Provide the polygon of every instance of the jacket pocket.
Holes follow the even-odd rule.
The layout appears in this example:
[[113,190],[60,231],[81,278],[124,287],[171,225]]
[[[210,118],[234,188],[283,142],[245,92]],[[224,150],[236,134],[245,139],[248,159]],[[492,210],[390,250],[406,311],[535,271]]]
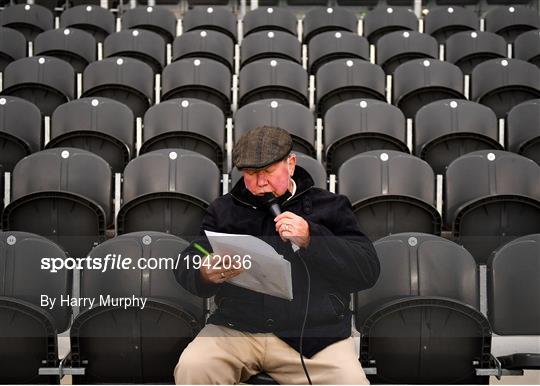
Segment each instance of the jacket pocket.
[[343,299],[337,294],[333,293],[329,293],[328,298],[329,296],[330,303],[333,309],[335,315],[337,319],[342,320],[345,316],[348,313],[349,309],[348,305],[346,305]]

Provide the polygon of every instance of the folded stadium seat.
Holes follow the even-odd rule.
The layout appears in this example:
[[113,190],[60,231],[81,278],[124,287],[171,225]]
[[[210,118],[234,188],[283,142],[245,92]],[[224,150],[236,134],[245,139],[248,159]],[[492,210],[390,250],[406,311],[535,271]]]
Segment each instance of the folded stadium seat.
[[418,19],[414,13],[406,9],[380,6],[366,13],[363,19],[363,35],[369,40],[370,44],[375,44],[380,37],[390,32],[406,30],[413,31],[418,31]]
[[469,5],[475,5],[479,3],[479,0],[436,0],[436,3],[439,5],[464,5],[462,6]]
[[106,271],[84,270],[81,281],[81,296],[107,300],[107,297],[148,298],[143,310],[136,306],[127,309],[121,306],[108,305],[104,302],[95,308],[84,307],[71,326],[71,366],[86,368],[83,376],[74,376],[74,383],[173,383],[173,370],[182,351],[204,325],[205,317],[204,300],[189,293],[176,281],[174,265],[168,265],[176,262],[180,252],[189,245],[186,241],[170,234],[154,232],[135,232],[116,237],[101,244],[91,251],[90,258],[102,258],[108,255],[132,258],[131,269]]
[[[310,175],[314,182],[315,187],[327,190],[327,174],[325,169],[323,165],[318,161],[314,158],[310,156],[303,153],[294,151],[296,155],[296,167],[300,167]],[[231,184],[230,188],[234,187],[237,182],[242,178],[242,173],[234,166],[231,173]]]
[[125,105],[117,101],[106,98],[82,98],[59,106],[53,114],[51,122],[50,140],[45,147],[50,148],[72,147],[89,151],[100,156],[111,166],[113,173],[122,173],[129,160],[135,156],[135,138],[134,117],[132,111]]
[[304,44],[309,44],[310,39],[311,39],[318,34],[330,31],[340,31],[357,32],[358,20],[355,15],[351,12],[339,7],[331,8],[317,7],[307,12],[303,20],[303,33],[302,40]]
[[205,100],[215,105],[222,110],[225,115],[229,115],[231,110],[231,72],[227,66],[214,60],[203,58],[176,60],[164,69],[162,76],[161,101],[177,98],[193,98]]
[[245,105],[237,111],[234,117],[234,136],[237,140],[245,133],[249,130],[255,127],[268,126],[280,127],[286,130],[291,134],[293,141],[293,150],[314,157],[316,156],[314,118],[312,112],[305,106],[293,101],[282,99],[263,99]]
[[210,203],[220,195],[220,172],[217,166],[208,158],[198,153],[183,149],[162,149],[143,154],[130,162],[124,172],[123,197],[123,204],[117,217],[117,235],[137,231],[150,230],[174,234],[189,240],[199,234],[200,224]]
[[[5,194],[4,188],[5,190],[5,185],[4,168],[2,164],[0,164],[0,205],[3,209],[4,206]],[[0,223],[0,230],[2,229],[2,225]]]
[[155,74],[161,73],[166,64],[166,49],[165,42],[158,33],[140,29],[131,29],[111,34],[104,41],[104,58],[117,57],[130,57],[141,61],[149,65],[153,70]]
[[66,9],[60,16],[60,28],[75,28],[83,30],[92,34],[97,42],[103,42],[107,36],[116,31],[116,23],[114,15],[107,9],[94,5],[79,5],[74,7]]
[[508,150],[522,155],[533,160],[540,165],[540,99],[536,99],[521,103],[513,108],[508,114],[506,124],[506,146]]
[[211,159],[222,171],[224,166],[225,120],[223,112],[213,104],[199,99],[172,99],[153,106],[146,112],[144,119],[143,143],[139,152],[141,154],[161,149],[172,149],[177,148],[190,150],[201,154]]
[[302,64],[302,48],[301,44],[296,37],[288,33],[280,31],[262,31],[251,34],[244,39],[240,47],[240,67],[258,60],[265,59],[269,59],[277,58],[291,61]]
[[123,14],[121,19],[122,25],[122,29],[138,29],[147,30],[159,34],[164,39],[165,43],[172,43],[176,35],[176,29],[177,21],[176,17],[172,11],[163,7],[138,7],[128,10]]
[[4,27],[0,27],[0,72],[3,72],[5,68],[10,62],[26,57],[27,52],[26,45],[26,40],[23,34],[11,28]]
[[[404,6],[410,6],[412,5],[410,1],[408,0],[387,0],[387,4],[389,5]],[[422,5],[426,5],[429,1],[430,0],[422,0]]]
[[199,7],[190,10],[184,14],[182,20],[183,32],[202,29],[205,30],[213,30],[227,34],[236,44],[237,40],[237,19],[231,12],[229,9],[221,7]]
[[515,58],[530,62],[530,63],[534,64],[540,68],[540,29],[526,32],[520,35],[515,39],[514,44],[514,48]]
[[376,367],[376,375],[367,376],[372,383],[411,384],[421,384],[488,383],[489,377],[476,377],[476,370],[490,367],[491,331],[488,320],[479,312],[479,281],[475,260],[463,247],[441,237],[420,233],[401,233],[382,238],[374,243],[381,266],[381,273],[377,282],[372,288],[354,294],[355,324],[361,334],[360,359],[364,368]]
[[471,80],[471,99],[489,107],[495,112],[498,118],[504,118],[511,109],[516,105],[527,100],[538,98],[540,97],[540,69],[533,64],[517,59],[491,59],[476,66],[472,73]]
[[[60,306],[60,298],[71,294],[72,279],[73,271],[69,269],[58,269],[54,273],[53,266],[55,260],[64,261],[68,258],[66,252],[50,240],[36,234],[21,232],[0,232],[0,277],[4,285],[0,289],[0,296],[22,300],[41,308],[52,316],[54,328],[59,334],[68,329],[71,319],[72,309],[68,306]],[[42,306],[42,298],[43,294],[56,300],[56,307]],[[7,375],[4,371],[0,378]],[[49,259],[44,264],[44,258]]]
[[427,104],[418,111],[415,119],[414,154],[428,162],[436,174],[444,174],[447,167],[452,161],[465,154],[479,150],[504,150],[498,141],[498,121],[492,110],[484,106],[470,101],[445,99]]
[[456,241],[469,250],[479,264],[485,264],[491,252],[506,243],[516,238],[527,234],[540,233],[540,166],[530,159],[510,152],[491,150],[484,150],[467,154],[458,158],[449,165],[446,172],[445,195],[443,212],[447,227],[451,228]]
[[513,43],[515,38],[524,32],[540,28],[540,15],[537,9],[520,6],[509,6],[492,8],[485,16],[485,30],[489,32],[493,32],[503,36],[508,43]]
[[104,97],[116,100],[128,106],[136,117],[142,117],[149,106],[153,104],[154,98],[154,75],[150,66],[139,60],[127,57],[118,58],[113,57],[94,62],[87,66],[83,75],[83,92],[81,97]]
[[0,296],[0,330],[2,334],[0,341],[0,383],[5,384],[60,384],[60,379],[58,375],[42,376],[38,375],[39,368],[53,368],[57,369],[59,364],[57,334],[52,316],[47,312],[31,303],[18,299]]
[[46,31],[37,36],[34,43],[34,55],[39,56],[49,56],[61,59],[71,64],[76,73],[82,73],[87,65],[97,59],[97,47],[96,42],[93,36],[87,32],[73,28],[65,28]]
[[359,154],[344,162],[338,170],[338,192],[347,196],[353,205],[353,210],[358,221],[360,228],[372,240],[376,240],[387,235],[402,232],[420,232],[434,234],[441,234],[441,218],[435,207],[435,179],[432,169],[425,161],[406,153],[388,150],[376,150]]
[[369,61],[370,55],[369,43],[365,38],[351,32],[345,31],[331,31],[318,34],[311,39],[308,48],[308,70],[310,74],[315,74],[322,65],[334,60],[341,59],[361,59]]
[[409,153],[406,143],[406,122],[403,113],[396,107],[381,101],[369,99],[353,99],[337,104],[328,110],[324,117],[324,142],[326,146],[326,163],[329,173],[337,174],[339,168],[345,161],[358,154],[373,150],[394,150]]
[[3,167],[3,172],[11,172],[18,161],[31,153],[39,151],[42,143],[42,129],[41,114],[38,108],[34,105],[26,100],[15,97],[0,97],[0,147],[2,150],[0,153],[0,163]]
[[297,35],[297,27],[298,21],[294,13],[288,8],[259,7],[246,13],[242,21],[244,38],[250,34],[256,32],[272,30],[273,31],[281,31],[289,33],[295,36]]
[[339,5],[346,6],[355,6],[359,5],[364,6],[374,6],[378,4],[378,0],[337,0],[337,4]]
[[0,14],[0,25],[6,27],[14,29],[22,33],[25,37],[27,41],[33,41],[38,34],[44,31],[54,28],[54,18],[52,12],[43,6],[26,4],[19,4],[6,7]]
[[57,58],[44,56],[24,58],[10,63],[6,68],[4,72],[2,95],[16,96],[27,100],[36,105],[44,116],[50,116],[56,107],[74,98],[75,90],[75,74],[72,66],[63,60]]
[[[536,335],[533,340],[537,339],[540,332],[540,283],[537,276],[540,269],[540,234],[532,234],[517,239],[503,246],[494,253],[488,261],[487,278],[488,317],[494,332],[502,336],[508,337],[512,335]],[[516,353],[497,358],[504,369],[529,369],[540,370],[540,351],[536,343],[537,352],[533,353]]]
[[318,69],[316,76],[316,101],[317,111],[320,116],[324,116],[331,107],[346,100],[361,98],[375,99],[385,101],[385,75],[383,70],[379,66],[363,60],[357,59],[340,59],[325,64]]
[[84,150],[73,148],[56,148],[41,151],[26,157],[15,166],[12,176],[12,201],[4,210],[2,217],[4,231],[27,231],[47,237],[61,246],[73,257],[84,257],[94,244],[104,239],[106,226],[112,222],[111,187],[112,177],[110,166],[100,157]]
[[228,36],[220,32],[209,30],[194,30],[196,31],[187,32],[174,39],[173,46],[172,61],[183,59],[194,58],[206,58],[218,61],[227,66],[231,74],[234,70],[234,53],[235,49],[234,44]]
[[496,4],[503,5],[522,4],[529,4],[532,2],[529,0],[487,0],[487,4]]
[[265,99],[288,99],[308,106],[308,76],[307,72],[300,64],[282,59],[265,59],[253,62],[245,66],[240,70],[239,77],[239,107],[255,101]]
[[438,59],[438,45],[436,39],[429,35],[413,31],[396,31],[383,36],[377,41],[376,48],[376,63],[381,66],[386,74],[392,74],[399,65],[414,59],[421,59],[425,58],[434,59]]
[[470,75],[476,66],[481,63],[490,59],[503,58],[507,57],[507,46],[504,38],[499,35],[490,32],[475,31],[471,32],[460,32],[455,34],[448,38],[446,45],[445,55],[447,61],[456,65],[461,69],[464,74]]
[[401,65],[395,70],[393,78],[393,100],[395,105],[401,109],[407,118],[413,118],[419,109],[423,106],[437,100],[453,98],[460,99],[466,99],[463,94],[464,86],[463,74],[458,67],[450,63],[432,59],[419,59],[410,61]]
[[464,31],[474,31],[479,29],[479,18],[472,10],[461,7],[437,7],[431,9],[429,13],[424,17],[424,32],[429,34],[436,38],[439,44],[445,43],[450,36],[456,33]]

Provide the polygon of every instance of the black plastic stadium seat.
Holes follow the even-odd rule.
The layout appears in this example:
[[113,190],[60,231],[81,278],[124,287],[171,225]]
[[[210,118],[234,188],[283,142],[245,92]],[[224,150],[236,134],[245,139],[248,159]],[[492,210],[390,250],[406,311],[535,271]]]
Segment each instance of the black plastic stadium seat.
[[333,8],[329,8],[317,7],[307,12],[303,20],[303,36],[302,36],[304,44],[308,44],[313,37],[320,33],[331,31],[341,31],[356,32],[357,30],[358,20],[355,15],[344,8],[337,7]]
[[[41,308],[52,316],[54,328],[59,333],[67,330],[70,324],[72,311],[71,307],[59,306],[51,308],[47,306],[42,306],[41,297],[46,294],[49,298],[57,299],[56,306],[60,301],[60,297],[70,295],[73,271],[68,269],[60,269],[56,272],[52,272],[52,259],[66,260],[67,256],[64,250],[51,241],[39,235],[23,232],[0,232],[0,275],[6,284],[0,288],[0,296],[22,300]],[[48,258],[50,266],[44,270],[42,258]]]
[[143,297],[148,299],[144,309],[136,307],[126,309],[122,307],[102,306],[90,309],[86,306],[74,321],[71,330],[71,365],[85,367],[85,376],[73,376],[76,383],[114,382],[119,383],[173,383],[173,370],[182,351],[204,325],[205,310],[203,299],[194,296],[182,288],[176,280],[174,266],[165,266],[155,269],[139,269],[138,262],[164,261],[168,259],[175,263],[179,253],[187,246],[187,242],[175,236],[156,232],[140,232],[123,235],[107,241],[93,249],[89,256],[101,258],[109,254],[130,256],[136,269],[99,271],[85,270],[81,280],[81,296],[94,298],[111,294],[121,297]]
[[3,334],[0,338],[0,382],[4,384],[60,384],[59,376],[38,376],[38,368],[58,368],[58,354],[57,333],[52,315],[31,303],[13,298],[0,296],[0,330]]
[[11,172],[18,161],[30,154],[40,150],[42,139],[41,114],[38,108],[34,105],[26,100],[15,97],[0,97],[0,147],[2,150],[0,153],[0,163],[3,167],[3,172],[7,171]]
[[463,80],[463,75],[461,71],[458,67],[447,62],[429,59],[411,60],[401,65],[395,70],[393,80],[393,96],[394,104],[400,108],[407,118],[413,118],[418,110],[423,106],[436,100],[452,98],[461,99],[465,99],[463,92],[464,87]]
[[59,106],[53,114],[51,122],[50,140],[45,147],[49,148],[70,147],[84,149],[100,156],[111,166],[113,173],[121,173],[131,158],[135,156],[135,139],[134,116],[131,110],[125,105],[117,101],[106,98],[82,98]]
[[38,57],[23,58],[9,64],[5,69],[3,83],[4,88],[1,93],[5,95],[20,97],[29,101],[36,105],[44,116],[50,116],[56,107],[74,98],[75,90],[75,74],[72,66],[63,60],[51,57],[40,56]]
[[23,34],[13,29],[5,27],[0,27],[0,72],[3,72],[6,66],[11,62],[25,57],[27,52],[26,45],[26,40]]
[[425,58],[434,59],[438,59],[438,45],[436,39],[429,35],[413,31],[396,31],[383,36],[377,41],[376,50],[376,63],[383,68],[386,74],[392,74],[399,65],[411,60]]
[[380,37],[391,32],[404,30],[417,31],[418,29],[418,20],[415,14],[405,9],[380,6],[368,12],[363,19],[363,32],[371,44],[375,44]]
[[228,9],[221,7],[197,7],[185,13],[182,20],[183,31],[186,32],[194,30],[215,30],[223,33],[227,35],[236,43],[237,41],[237,22],[235,16]]
[[460,32],[449,37],[446,43],[446,61],[457,65],[465,75],[470,75],[477,65],[487,60],[499,58],[505,58],[507,54],[507,45],[503,37],[499,35],[490,32],[475,31],[471,32]]
[[514,107],[508,114],[506,125],[506,141],[508,150],[522,155],[533,160],[540,165],[540,99],[535,99],[524,102]]
[[516,238],[527,234],[540,233],[540,166],[533,161],[522,156],[510,152],[485,150],[467,154],[458,158],[449,165],[446,172],[444,215],[447,226],[451,227],[456,241],[469,250],[479,264],[485,264],[490,254],[500,246]]
[[161,73],[166,63],[166,51],[165,42],[160,35],[154,32],[141,29],[131,29],[111,34],[105,39],[103,47],[103,54],[105,58],[116,57],[129,57],[140,60],[148,65],[153,69],[154,73]]
[[71,64],[76,73],[82,73],[88,64],[96,60],[97,56],[97,47],[96,42],[92,35],[82,30],[65,28],[46,31],[38,35],[34,42],[34,55],[39,56],[52,56],[66,61]]
[[172,99],[150,107],[144,117],[143,143],[139,152],[141,154],[160,149],[171,149],[178,148],[190,150],[197,152],[211,159],[223,171],[225,134],[225,118],[222,111],[211,103],[198,99]]
[[429,34],[436,38],[439,44],[445,43],[449,37],[456,33],[464,31],[473,31],[479,29],[479,20],[477,15],[472,10],[461,7],[438,7],[430,10],[430,12],[424,17],[424,32]]
[[183,34],[174,39],[173,47],[172,61],[190,58],[206,58],[215,60],[220,62],[228,67],[231,73],[234,71],[234,43],[228,36],[220,32],[209,30],[194,30]]
[[174,234],[190,240],[199,233],[200,224],[205,213],[207,207],[220,193],[220,172],[217,166],[208,158],[198,153],[183,149],[162,149],[143,154],[130,162],[124,171],[123,204],[117,217],[117,233],[122,234],[136,231],[151,230]]
[[536,66],[540,68],[540,29],[526,32],[520,35],[515,39],[514,46],[515,57],[518,59],[524,60],[536,65]]
[[[540,335],[540,310],[537,306],[540,302],[540,285],[537,274],[540,269],[540,234],[532,234],[517,239],[503,246],[493,254],[488,262],[487,276],[488,290],[488,316],[494,332],[502,336],[517,335]],[[498,358],[503,368],[510,369],[531,369],[540,370],[540,353],[516,353]]]
[[363,60],[357,59],[341,59],[327,63],[320,67],[316,75],[316,99],[317,111],[321,117],[333,106],[348,99],[367,98],[385,101],[385,77],[384,72],[379,66]]
[[161,100],[165,100],[177,98],[195,98],[205,100],[215,105],[222,110],[225,115],[230,114],[231,95],[231,72],[227,66],[214,60],[203,58],[190,59],[182,59],[169,64],[164,70],[162,76],[162,95]]
[[52,12],[43,6],[26,4],[19,4],[6,7],[0,14],[0,25],[6,27],[14,29],[22,33],[25,37],[27,41],[33,41],[38,34],[44,31],[54,28],[54,20]]
[[495,112],[498,118],[504,118],[511,109],[516,105],[527,100],[538,98],[540,97],[540,69],[533,64],[517,59],[493,59],[482,63],[475,67],[472,74],[471,81],[471,99],[489,107]]
[[274,126],[282,128],[288,131],[291,135],[293,139],[293,150],[299,152],[315,157],[316,153],[315,144],[315,137],[314,118],[312,112],[305,106],[293,101],[281,99],[263,99],[245,105],[236,112],[234,119],[235,123],[234,128],[234,136],[237,140],[246,132],[254,127],[267,126]]
[[293,13],[287,8],[260,7],[246,13],[243,19],[243,32],[245,37],[252,33],[269,30],[286,32],[296,36],[297,32],[297,25],[298,21]]
[[339,103],[328,110],[324,117],[324,142],[326,146],[326,164],[329,172],[336,174],[343,163],[351,157],[364,152],[374,150],[393,150],[405,152],[409,152],[406,142],[406,124],[404,114],[396,107],[384,102],[371,99],[353,99]]
[[264,59],[248,64],[242,68],[239,75],[239,107],[255,101],[263,99],[288,99],[308,106],[308,76],[307,72],[300,64],[281,59]]
[[114,57],[105,59],[91,63],[85,70],[83,76],[83,92],[81,97],[104,97],[114,99],[128,106],[136,117],[142,117],[149,106],[153,104],[154,96],[154,76],[151,67],[145,63],[139,60],[125,57],[119,58]]
[[136,7],[125,12],[122,16],[121,20],[123,29],[141,29],[154,32],[160,35],[166,43],[172,43],[172,42],[176,35],[176,29],[177,19],[173,12],[166,8],[162,7],[150,7]]
[[489,32],[493,32],[503,36],[508,43],[513,43],[516,37],[524,32],[540,28],[540,16],[537,9],[535,9],[517,5],[511,5],[509,6],[503,6],[494,8],[485,15],[485,30]]
[[263,31],[254,33],[243,39],[240,49],[240,66],[262,59],[269,59],[278,58],[295,62],[301,64],[302,60],[302,49],[301,44],[296,37],[288,33],[280,31]]
[[414,154],[428,162],[436,174],[443,174],[449,164],[460,156],[474,151],[487,149],[502,150],[502,146],[498,143],[498,124],[496,116],[491,109],[476,103],[464,100],[452,100],[448,99],[434,102],[422,107],[416,115],[415,124],[414,147]]
[[92,34],[97,42],[102,42],[105,40],[106,36],[114,32],[116,24],[114,15],[108,10],[99,6],[91,5],[79,5],[74,7],[66,9],[60,16],[60,28],[75,28],[83,30]]
[[111,185],[112,177],[110,166],[100,157],[84,150],[72,148],[47,149],[26,157],[17,164],[12,174],[12,201],[4,210],[2,217],[4,231],[27,231],[47,237],[61,246],[73,257],[85,257],[93,245],[104,238],[106,226],[112,223]]
[[344,31],[331,31],[318,34],[310,40],[308,47],[308,70],[311,74],[315,74],[321,66],[331,61],[338,59],[361,59],[369,61],[370,56],[368,40],[352,32]]
[[414,384],[431,383],[484,383],[488,378],[480,379],[475,376],[475,368],[489,367],[491,332],[487,320],[479,311],[479,282],[477,268],[473,257],[461,246],[441,237],[420,233],[400,233],[380,239],[374,243],[381,266],[381,273],[377,282],[372,288],[354,295],[355,324],[361,333],[360,359],[364,367],[376,367],[378,374],[367,377],[374,383]]
[[409,154],[387,150],[375,150],[354,156],[342,164],[338,172],[338,191],[349,198],[353,206],[353,210],[361,228],[372,241],[387,235],[402,232],[420,232],[434,234],[440,234],[441,228],[441,218],[435,207],[435,179],[431,167],[424,161]]

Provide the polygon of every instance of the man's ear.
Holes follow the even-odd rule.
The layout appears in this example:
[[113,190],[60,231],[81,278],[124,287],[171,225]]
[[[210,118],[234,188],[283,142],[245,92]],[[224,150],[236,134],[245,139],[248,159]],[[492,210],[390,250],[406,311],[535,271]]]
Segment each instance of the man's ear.
[[288,159],[288,164],[289,176],[293,176],[296,164],[296,160],[297,158],[295,154],[293,153],[291,153]]

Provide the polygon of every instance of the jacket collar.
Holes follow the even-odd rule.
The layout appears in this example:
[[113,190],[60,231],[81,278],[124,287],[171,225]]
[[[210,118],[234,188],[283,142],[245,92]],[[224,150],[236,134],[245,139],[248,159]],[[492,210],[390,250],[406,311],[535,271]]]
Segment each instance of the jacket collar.
[[[295,171],[292,177],[296,184],[296,193],[292,198],[283,204],[284,207],[288,205],[313,187],[314,183],[310,175],[302,168],[297,165],[295,167]],[[240,178],[233,188],[230,193],[233,198],[238,201],[255,209],[257,209],[260,204],[255,197],[245,186],[243,178]]]

